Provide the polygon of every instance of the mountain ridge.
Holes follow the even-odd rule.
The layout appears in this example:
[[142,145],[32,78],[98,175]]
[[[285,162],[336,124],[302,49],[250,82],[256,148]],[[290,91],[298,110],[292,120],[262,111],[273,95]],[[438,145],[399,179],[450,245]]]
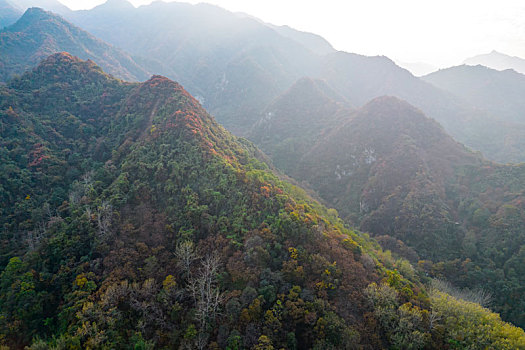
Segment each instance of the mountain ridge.
[[[61,52],[44,60],[38,67],[0,86],[0,133],[4,147],[0,148],[0,196],[11,205],[0,207],[2,230],[0,238],[0,343],[14,348],[45,348],[65,345],[74,348],[97,347],[270,348],[370,348],[444,346],[454,341],[466,346],[479,344],[521,346],[525,343],[525,333],[478,305],[430,289],[428,295],[418,276],[406,261],[393,258],[365,235],[347,228],[335,212],[310,199],[303,191],[277,179],[264,163],[254,158],[255,147],[227,133],[179,84],[157,75],[142,83],[126,83],[105,73],[92,63]],[[429,309],[441,313],[439,333],[430,327]],[[467,317],[469,325],[455,321]]]
[[17,19],[22,15],[22,11],[17,8],[10,3],[9,1],[5,0],[0,0],[0,30],[3,28],[8,26],[16,22]]
[[[511,274],[493,281],[490,270],[506,267],[509,271],[517,268],[521,260],[518,246],[522,248],[525,237],[519,233],[523,226],[519,218],[525,215],[522,204],[525,168],[523,164],[503,165],[486,160],[481,154],[475,153],[451,138],[436,121],[424,115],[420,110],[397,97],[378,97],[357,110],[347,112],[335,127],[327,126],[325,130],[309,130],[317,136],[281,162],[286,173],[315,191],[326,204],[337,209],[341,216],[364,231],[372,233],[381,243],[415,262],[430,275],[447,279],[462,287],[488,288],[494,296],[494,306],[505,318],[521,324],[523,319],[519,311],[524,302],[517,291],[511,294],[501,293],[498,282],[511,289],[520,285],[520,279]],[[276,151],[275,144],[264,144],[265,130],[261,128],[262,136],[254,140],[264,147],[270,147],[269,155]],[[284,118],[299,118],[301,114],[282,115],[275,111],[275,115]],[[294,141],[293,136],[278,141],[284,144]],[[288,130],[279,130],[279,134],[287,135]],[[508,221],[508,227],[499,226]]]
[[525,119],[523,112],[525,105],[521,97],[525,88],[525,75],[510,69],[499,71],[480,65],[475,66],[463,65],[442,70],[423,77],[424,80],[463,99],[470,104],[487,111],[492,115],[485,120],[483,126],[478,133],[493,143],[493,147],[485,152],[490,158],[505,159],[509,162],[519,163],[522,159],[524,145],[521,135],[525,129]]
[[495,50],[494,50],[487,54],[483,54],[472,57],[466,59],[463,63],[469,65],[476,65],[480,64],[489,68],[498,70],[513,69],[521,74],[525,74],[525,59],[517,56],[512,56],[501,53]]
[[86,32],[72,25],[61,17],[38,8],[29,8],[17,22],[1,31],[3,53],[0,57],[3,64],[0,74],[1,79],[5,81],[14,74],[19,74],[34,65],[42,59],[55,52],[70,51],[79,56],[97,61],[111,73],[125,79],[134,80],[144,79],[148,74],[144,69],[134,62],[132,58],[123,52],[105,43]]

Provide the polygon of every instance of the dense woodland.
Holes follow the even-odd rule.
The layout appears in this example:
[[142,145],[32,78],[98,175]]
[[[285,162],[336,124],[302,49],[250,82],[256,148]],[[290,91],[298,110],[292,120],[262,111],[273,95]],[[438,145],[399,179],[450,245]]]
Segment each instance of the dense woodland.
[[[525,165],[496,165],[450,138],[439,125],[405,102],[389,97],[377,98],[358,111],[342,107],[336,99],[327,97],[327,93],[313,81],[304,81],[291,89],[272,106],[252,131],[252,138],[287,173],[317,191],[327,204],[336,208],[343,218],[364,230],[373,233],[383,246],[405,257],[434,277],[450,279],[456,286],[487,289],[493,294],[492,307],[509,320],[521,326],[525,325],[523,281],[519,272],[523,263],[521,255],[525,240],[525,206]],[[314,122],[304,125],[303,120],[311,119],[328,126],[322,129]]]
[[284,348],[425,348],[468,347],[470,343],[510,349],[525,346],[525,334],[482,307],[445,294],[438,288],[425,287],[407,260],[396,260],[365,235],[346,227],[334,210],[328,210],[307,196],[303,191],[276,178],[251,143],[235,138],[217,124],[181,86],[159,75],[141,84],[124,83],[105,74],[91,62],[83,62],[67,54],[56,54],[2,89],[2,180],[4,208],[2,214],[2,272],[0,276],[0,331],[2,343],[9,347],[56,348],[246,348],[261,349]]
[[[71,11],[54,0],[46,0],[45,6],[67,18],[33,7],[34,1],[0,0],[0,49],[0,349],[525,349],[525,300],[525,164],[502,164],[491,161],[524,161],[520,91],[525,80],[520,73],[464,66],[443,70],[418,79],[385,57],[369,57],[335,51],[325,39],[208,5],[157,2],[137,9],[125,0],[112,0],[89,11]],[[84,29],[125,50],[107,44]],[[448,133],[475,150],[457,142]]]

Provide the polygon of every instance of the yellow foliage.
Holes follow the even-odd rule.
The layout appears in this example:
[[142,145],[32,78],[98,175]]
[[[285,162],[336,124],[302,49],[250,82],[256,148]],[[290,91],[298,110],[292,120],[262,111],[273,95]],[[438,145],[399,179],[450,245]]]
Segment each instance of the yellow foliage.
[[173,275],[168,275],[163,282],[163,288],[166,290],[170,290],[175,287],[176,287],[177,284]]
[[290,257],[295,260],[299,259],[298,258],[298,254],[297,249],[293,247],[289,247],[288,250],[290,253]]
[[498,349],[525,349],[525,332],[521,329],[501,320],[500,316],[483,307],[478,304],[458,299],[434,289],[431,294],[431,300],[433,308],[441,317],[444,323],[446,335],[453,343],[456,343],[463,348]]

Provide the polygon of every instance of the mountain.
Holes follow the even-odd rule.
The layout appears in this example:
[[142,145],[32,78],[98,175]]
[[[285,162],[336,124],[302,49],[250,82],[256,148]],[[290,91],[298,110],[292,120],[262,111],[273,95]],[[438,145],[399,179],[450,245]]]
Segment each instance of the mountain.
[[439,122],[449,134],[472,149],[480,151],[489,158],[501,162],[521,162],[525,160],[525,153],[521,147],[525,138],[525,131],[520,125],[499,123],[497,115],[502,113],[497,108],[485,109],[487,104],[474,100],[467,101],[461,97],[427,82],[426,78],[418,79],[407,71],[396,66],[394,62],[385,57],[369,57],[339,52],[325,57],[321,77],[337,91],[347,98],[354,106],[361,106],[376,97],[383,95],[391,95],[405,100],[416,107],[422,110],[425,114]]
[[491,112],[500,122],[525,122],[525,102],[521,97],[525,89],[525,75],[516,72],[510,69],[502,71],[491,69],[481,65],[473,66],[463,65],[441,70],[423,77],[424,80],[444,90],[448,91],[472,104]]
[[323,55],[335,52],[336,51],[327,40],[320,36],[312,33],[304,32],[296,30],[286,25],[278,26],[266,23],[266,25],[273,29],[283,36],[291,39],[299,43],[309,49],[316,54]]
[[35,7],[42,8],[48,11],[64,16],[72,13],[72,10],[67,7],[57,0],[7,0],[12,2],[17,7],[23,11],[26,11],[27,9]]
[[493,159],[505,159],[511,162],[523,162],[525,145],[524,137],[525,133],[525,104],[522,97],[525,90],[525,76],[513,70],[498,71],[480,65],[474,66],[464,65],[441,70],[422,78],[440,88],[448,91],[460,97],[469,103],[489,112],[494,117],[486,121],[485,128],[480,130],[479,134],[491,142],[493,146],[490,152],[485,152]]
[[0,249],[0,345],[17,349],[28,348],[245,348],[262,349],[285,348],[444,348],[452,343],[465,347],[522,348],[525,344],[525,333],[477,304],[423,286],[410,264],[381,251],[367,236],[346,228],[336,214],[309,198],[304,192],[278,179],[260,159],[257,148],[225,131],[179,84],[157,75],[143,83],[126,83],[107,75],[91,61],[82,61],[64,52],[51,56],[34,69],[0,87],[1,179],[3,205],[0,219],[3,228]]
[[[326,204],[337,209],[343,218],[353,223],[363,231],[370,232],[386,247],[410,259],[432,276],[445,278],[461,287],[484,288],[493,294],[493,306],[506,319],[520,325],[524,324],[525,299],[520,291],[525,281],[517,273],[523,263],[522,252],[525,248],[524,202],[525,198],[525,165],[501,165],[490,162],[452,139],[438,123],[407,103],[394,97],[379,97],[356,111],[346,111],[334,126],[318,130],[311,143],[303,142],[292,157],[287,157],[283,168],[287,174],[315,191]],[[284,123],[291,119],[300,120],[301,114],[283,108],[274,111],[276,119],[268,122],[281,127],[278,131],[268,129],[267,139],[271,140],[274,132],[283,135],[278,144],[295,143],[293,133],[296,126]],[[270,147],[270,156],[277,147],[271,143],[265,144],[264,129],[260,129],[262,136],[254,139],[264,147]]]
[[[155,2],[150,5],[136,8],[115,9],[111,1],[88,11],[77,11],[69,19],[98,37],[139,56],[156,58],[178,75],[175,78],[185,86],[230,130],[240,134],[245,133],[255,122],[254,118],[277,96],[284,91],[311,66],[317,55],[299,43],[289,38],[292,30],[286,30],[287,36],[280,35],[277,31],[255,19],[238,15],[208,4],[191,5],[173,2]],[[313,36],[297,33],[293,34],[310,42]],[[160,72],[171,77],[170,72]]]
[[520,73],[525,74],[525,59],[518,57],[514,56],[510,56],[493,50],[493,51],[487,54],[479,55],[466,59],[463,64],[475,66],[478,65],[482,65],[492,69],[501,70],[513,69]]
[[505,146],[499,140],[504,140],[511,128],[491,128],[493,135],[485,137],[487,126],[492,126],[494,117],[491,113],[469,103],[418,78],[385,57],[371,57],[330,50],[329,44],[317,36],[283,27],[268,25],[252,17],[236,14],[211,5],[155,2],[135,9],[123,0],[114,0],[87,11],[74,11],[66,18],[102,39],[135,55],[159,62],[154,71],[179,81],[229,130],[240,136],[247,136],[266,109],[301,77],[322,80],[354,106],[359,107],[376,97],[390,95],[406,100],[439,122],[457,140],[497,161],[504,162],[525,160],[525,154],[510,158],[506,151],[509,147],[517,150],[521,148],[520,139],[525,137],[521,130],[515,130]]
[[336,127],[351,109],[347,101],[327,85],[324,81],[307,78],[301,78],[293,86],[266,108],[255,125],[248,135],[249,139],[256,143],[263,151],[271,157],[273,164],[285,171],[289,171],[298,158],[312,145],[321,134],[331,127]]
[[16,22],[17,19],[22,15],[22,11],[16,7],[6,0],[0,0],[0,30],[4,27],[8,26]]
[[[457,254],[452,249],[458,248],[457,244],[445,245],[435,241],[449,238],[436,228],[445,227],[444,223],[455,221],[454,215],[443,216],[443,212],[447,209],[447,202],[444,197],[445,180],[454,175],[454,168],[458,166],[473,166],[481,164],[482,160],[449,137],[438,124],[404,101],[391,97],[382,97],[373,100],[351,116],[347,117],[347,121],[328,134],[301,158],[293,174],[308,180],[331,205],[335,205],[343,216],[351,216],[368,231],[376,233],[388,233],[394,231],[405,234],[401,239],[411,246],[416,246],[418,251],[428,249],[427,258],[434,259],[433,253],[443,256],[446,252]],[[409,200],[420,209],[416,203],[427,203],[429,217],[436,220],[431,230],[436,235],[408,236],[422,230],[408,227],[404,221],[420,216],[408,211],[405,217],[401,216],[404,200]],[[416,198],[422,194],[426,194],[429,198]],[[435,207],[431,207],[434,199],[438,201]],[[391,217],[395,213],[398,217]]]
[[107,44],[84,31],[72,25],[61,17],[38,8],[29,8],[16,23],[0,31],[0,80],[5,81],[16,74],[20,74],[37,64],[45,57],[55,52],[67,51],[86,59],[94,60],[110,73],[120,78],[134,81],[147,79],[148,75],[147,71],[138,64],[126,53]]

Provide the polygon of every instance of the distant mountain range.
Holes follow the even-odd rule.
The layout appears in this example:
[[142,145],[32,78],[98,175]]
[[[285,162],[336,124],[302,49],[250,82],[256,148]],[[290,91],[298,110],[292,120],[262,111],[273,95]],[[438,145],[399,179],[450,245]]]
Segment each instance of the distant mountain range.
[[20,18],[23,12],[22,10],[14,6],[6,0],[0,0],[0,30],[5,27],[14,23]]
[[162,74],[180,82],[227,128],[238,135],[247,135],[268,106],[302,77],[322,80],[356,108],[379,96],[392,95],[406,100],[439,122],[455,138],[473,149],[481,151],[490,158],[501,162],[525,161],[525,153],[519,140],[525,139],[521,128],[515,128],[511,125],[494,125],[497,116],[483,108],[417,78],[385,57],[370,57],[334,51],[325,40],[312,34],[299,32],[289,28],[271,26],[251,17],[232,13],[214,6],[156,2],[136,9],[127,0],[112,0],[87,11],[63,11],[68,20],[106,41],[129,52],[141,70]]
[[28,9],[33,7],[37,7],[42,8],[57,14],[63,15],[68,14],[73,11],[67,7],[57,0],[1,0],[9,4],[13,7],[17,8],[23,12]]
[[[105,40],[137,56],[153,57],[172,69],[159,72],[179,81],[213,113],[221,123],[238,135],[246,135],[269,104],[302,77],[324,80],[328,85],[356,107],[361,106],[377,96],[392,95],[406,100],[439,122],[457,139],[472,148],[478,150],[499,161],[525,160],[525,150],[509,159],[501,149],[496,149],[494,138],[502,139],[504,135],[498,134],[492,138],[478,137],[480,131],[492,117],[485,111],[464,101],[460,98],[420,80],[385,57],[370,57],[340,52],[332,52],[328,43],[315,36],[298,32],[291,29],[275,28],[250,17],[237,15],[214,6],[156,2],[150,5],[135,8],[124,0],[112,0],[89,11],[76,11],[67,16],[70,20]],[[517,150],[519,145],[510,145]]]
[[146,80],[151,74],[138,64],[126,53],[98,39],[81,29],[71,24],[58,15],[36,8],[29,8],[17,22],[0,31],[0,80],[5,81],[16,74],[20,74],[34,66],[44,58],[56,52],[66,51],[85,59],[90,59],[98,63],[108,72],[119,78],[131,81]]
[[[91,10],[74,12],[68,19],[97,36],[137,56],[156,58],[172,70],[159,72],[177,80],[202,102],[229,129],[239,134],[245,133],[256,121],[255,117],[281,92],[285,90],[314,65],[319,55],[290,37],[299,38],[303,42],[310,42],[316,37],[288,29],[274,29],[258,20],[232,13],[215,6],[205,4],[193,5],[173,2],[169,3],[157,2],[136,9],[124,0],[112,0]],[[322,50],[326,50],[326,45],[322,46]],[[278,31],[285,32],[282,36]]]
[[487,54],[478,55],[467,59],[464,62],[464,64],[469,65],[482,65],[493,69],[500,70],[513,69],[520,73],[525,74],[525,59],[519,57],[507,55],[494,50]]
[[525,76],[510,69],[499,71],[479,65],[475,66],[464,65],[441,70],[421,78],[422,79],[461,98],[471,105],[488,112],[490,116],[478,122],[476,134],[478,138],[483,138],[492,142],[492,147],[483,152],[492,159],[504,159],[510,162],[518,162],[523,161],[523,150],[525,150],[525,140],[523,136],[525,131],[525,101],[523,97],[525,90]]

